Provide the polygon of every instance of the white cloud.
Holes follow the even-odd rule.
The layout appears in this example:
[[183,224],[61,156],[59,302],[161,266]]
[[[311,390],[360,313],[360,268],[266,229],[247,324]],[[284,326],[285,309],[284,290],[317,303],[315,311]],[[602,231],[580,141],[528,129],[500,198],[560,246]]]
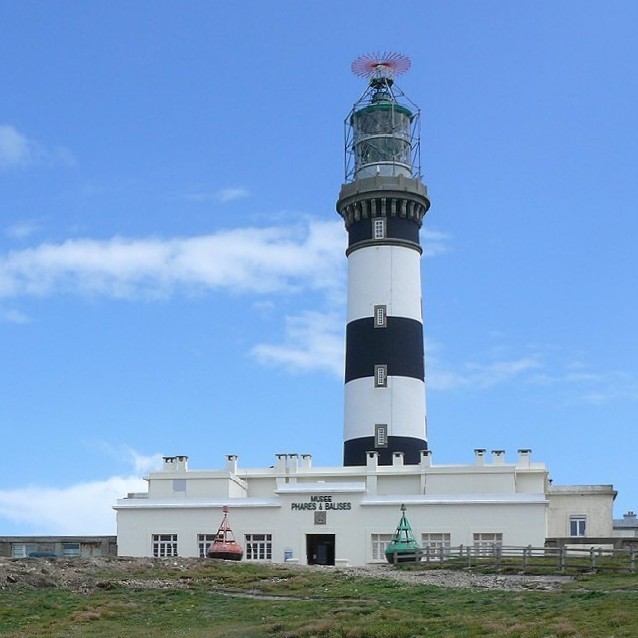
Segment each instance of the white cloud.
[[103,241],[90,239],[68,240],[59,244],[45,243],[33,248],[10,252],[0,257],[0,297],[46,296],[58,293],[95,294],[119,298],[166,296],[183,289],[226,289],[235,292],[268,293],[308,288],[327,291],[340,285],[333,273],[343,266],[343,233],[338,222],[311,222],[303,226],[237,229],[199,237],[163,239],[156,238],[138,239],[115,238]]
[[638,400],[638,379],[633,375],[618,371],[610,371],[588,372],[578,365],[578,371],[574,371],[575,366],[569,364],[564,371],[560,370],[551,373],[547,372],[534,375],[530,378],[530,383],[548,388],[560,386],[562,396],[567,397],[570,402],[581,402],[598,405],[617,400]]
[[[125,446],[123,450],[132,467],[131,472],[125,476],[112,476],[102,480],[82,482],[64,487],[52,487],[35,485],[7,490],[0,490],[0,517],[10,521],[14,526],[23,528],[30,535],[95,535],[116,533],[116,521],[113,507],[117,500],[132,492],[147,492],[147,483],[140,477],[161,467],[162,458],[160,454],[144,456]],[[108,451],[115,452],[109,446],[105,446]]]
[[231,187],[212,192],[205,189],[201,190],[193,190],[181,196],[188,200],[200,203],[214,201],[221,203],[226,203],[240,199],[242,199],[250,196],[250,192],[248,189],[241,187]]
[[13,127],[6,125],[0,125],[0,168],[19,167],[35,163],[39,154],[38,146],[34,143],[30,141]]
[[427,390],[446,392],[460,390],[482,390],[508,383],[524,384],[529,394],[536,388],[543,390],[536,395],[539,401],[560,402],[564,404],[579,404],[586,403],[598,405],[616,400],[638,400],[638,380],[635,375],[619,371],[592,371],[581,361],[564,362],[560,348],[536,345],[532,351],[528,348],[525,356],[505,356],[513,351],[510,346],[502,345],[490,349],[483,362],[476,361],[451,364],[444,358],[443,348],[438,343],[428,340],[427,349]]
[[252,351],[253,356],[262,363],[282,366],[293,371],[325,370],[339,377],[343,377],[344,367],[344,331],[342,318],[334,314],[323,314],[315,312],[306,312],[299,316],[286,318],[285,342],[279,345],[267,344],[258,344]]
[[118,498],[122,498],[129,492],[146,491],[146,482],[135,476],[128,477],[111,477],[101,481],[83,482],[68,487],[56,488],[41,486],[33,486],[8,490],[0,490],[0,516],[29,531],[25,533],[40,535],[72,535],[115,534],[115,513],[112,507]]
[[240,187],[234,188],[228,188],[220,190],[216,193],[216,197],[219,202],[224,203],[248,197],[250,194],[248,190],[244,188]]
[[6,236],[15,239],[25,239],[32,235],[40,230],[40,226],[34,222],[28,221],[17,223],[6,228],[4,232]]
[[76,160],[68,149],[61,147],[46,149],[40,144],[28,138],[13,126],[4,124],[0,126],[0,169],[20,168],[40,164],[51,164],[74,165]]
[[421,228],[421,241],[423,248],[423,254],[427,257],[433,257],[448,252],[449,249],[450,235],[439,231],[430,230],[426,228]]
[[133,464],[134,472],[139,475],[144,475],[151,471],[157,471],[162,467],[163,457],[162,455],[158,453],[151,455],[142,455],[130,448],[125,448]]
[[447,391],[463,388],[486,389],[521,377],[526,373],[541,367],[540,361],[533,357],[524,357],[516,359],[494,361],[487,363],[468,362],[461,365],[459,369],[453,371],[436,359],[428,361],[428,368],[427,387],[432,390]]
[[0,308],[0,320],[9,323],[20,324],[24,324],[32,322],[29,316],[24,313],[18,310],[12,309],[4,309]]

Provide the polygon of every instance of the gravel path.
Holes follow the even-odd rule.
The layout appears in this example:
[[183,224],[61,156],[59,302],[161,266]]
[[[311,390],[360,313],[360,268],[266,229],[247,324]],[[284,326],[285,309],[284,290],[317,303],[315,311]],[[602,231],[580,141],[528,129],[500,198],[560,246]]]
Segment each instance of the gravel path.
[[417,571],[399,569],[385,564],[377,564],[363,567],[353,567],[343,568],[338,570],[348,574],[364,577],[380,577],[413,584],[455,588],[477,588],[515,590],[550,590],[559,588],[566,582],[570,581],[572,577],[560,576],[505,575],[492,575],[478,574],[461,570],[451,570],[437,569]]

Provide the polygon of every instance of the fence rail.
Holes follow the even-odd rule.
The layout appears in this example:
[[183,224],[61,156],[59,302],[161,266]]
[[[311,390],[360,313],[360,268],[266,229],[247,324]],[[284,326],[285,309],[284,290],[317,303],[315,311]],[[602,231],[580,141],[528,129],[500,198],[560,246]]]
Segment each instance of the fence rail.
[[424,547],[411,554],[394,553],[392,563],[425,563],[432,567],[459,568],[479,568],[501,572],[506,571],[556,573],[566,573],[592,571],[628,571],[636,574],[638,550],[634,548],[626,549],[616,549],[597,547],[577,548],[563,546],[559,547],[507,546],[495,543],[488,545],[462,545],[455,547]]

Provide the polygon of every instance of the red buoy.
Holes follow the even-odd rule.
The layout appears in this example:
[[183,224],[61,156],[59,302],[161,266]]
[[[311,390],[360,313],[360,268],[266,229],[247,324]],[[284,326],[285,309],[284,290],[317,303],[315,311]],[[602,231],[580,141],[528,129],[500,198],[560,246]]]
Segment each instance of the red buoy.
[[208,558],[212,558],[238,561],[242,559],[243,555],[243,548],[235,541],[233,533],[228,522],[228,507],[224,505],[222,509],[224,515],[214,540],[208,548],[206,554]]

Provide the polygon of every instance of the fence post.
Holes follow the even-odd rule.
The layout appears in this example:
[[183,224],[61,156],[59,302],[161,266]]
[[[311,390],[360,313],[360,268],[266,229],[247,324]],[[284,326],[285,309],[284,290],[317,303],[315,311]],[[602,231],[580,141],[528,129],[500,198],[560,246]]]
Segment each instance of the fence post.
[[591,571],[595,571],[596,562],[595,557],[596,556],[594,547],[590,547],[590,567]]
[[495,567],[495,571],[500,571],[502,547],[497,543],[495,543],[493,547],[494,547]]
[[560,547],[559,560],[559,564],[561,572],[565,572],[567,553],[567,549],[564,545]]
[[631,572],[635,572],[635,561],[636,551],[633,547],[630,550],[630,564],[629,568]]

